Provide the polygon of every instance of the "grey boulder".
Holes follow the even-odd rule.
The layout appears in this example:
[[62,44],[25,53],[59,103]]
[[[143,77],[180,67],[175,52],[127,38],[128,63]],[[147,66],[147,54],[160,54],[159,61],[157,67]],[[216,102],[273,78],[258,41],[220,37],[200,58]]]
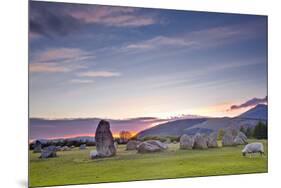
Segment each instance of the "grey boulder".
[[243,132],[239,132],[237,136],[235,137],[234,142],[236,145],[241,145],[248,144],[247,137]]
[[41,142],[37,140],[34,145],[33,152],[36,153],[40,153],[42,151],[42,147]]
[[180,149],[192,149],[193,147],[194,141],[193,137],[185,134],[181,136],[180,139]]
[[44,148],[41,153],[40,158],[48,158],[57,157],[56,150],[57,152],[56,146],[49,146],[45,148]]
[[217,138],[217,134],[214,132],[210,134],[207,138],[207,144],[208,148],[214,148],[218,147]]
[[71,149],[71,148],[67,146],[63,146],[61,149],[61,151],[70,151]]
[[116,148],[114,144],[114,140],[110,129],[110,125],[108,121],[102,120],[101,120],[98,125],[95,133],[96,145],[97,152],[99,157],[107,157],[114,156],[116,153]]
[[135,140],[131,140],[127,143],[126,148],[126,150],[136,150],[138,145],[140,142]]
[[94,150],[90,152],[90,158],[92,159],[99,158],[98,152],[95,150]]
[[198,133],[194,136],[194,140],[193,149],[206,149],[208,148],[207,143],[207,137],[199,133]]
[[224,135],[222,139],[222,146],[232,146],[236,145],[234,141],[234,135],[233,137],[232,132],[231,130],[227,130]]
[[159,152],[167,149],[168,148],[166,144],[159,142],[161,141],[153,140],[148,140],[150,141],[145,141],[141,143],[137,146],[137,149],[138,153],[148,153]]
[[81,150],[87,149],[86,148],[86,144],[81,144],[79,148]]

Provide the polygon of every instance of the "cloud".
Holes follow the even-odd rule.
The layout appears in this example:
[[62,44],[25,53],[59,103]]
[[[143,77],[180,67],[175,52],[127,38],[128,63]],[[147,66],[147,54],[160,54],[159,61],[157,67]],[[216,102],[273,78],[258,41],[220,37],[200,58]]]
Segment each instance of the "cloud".
[[30,67],[29,71],[32,72],[46,72],[50,73],[63,72],[68,72],[73,71],[79,69],[86,68],[84,62],[87,61],[94,59],[95,57],[92,52],[88,52],[77,48],[52,48],[54,49],[49,49],[37,52],[34,52],[31,56],[31,60],[29,66]]
[[81,84],[85,84],[94,83],[94,81],[93,80],[79,79],[73,79],[68,82],[72,83]]
[[63,72],[67,72],[72,71],[69,68],[57,65],[56,63],[47,63],[49,64],[41,63],[32,63],[34,64],[29,64],[29,71],[32,72],[43,73],[41,72],[46,73],[54,73]]
[[167,47],[182,47],[194,49],[199,49],[209,47],[213,47],[228,44],[246,39],[255,38],[257,34],[256,30],[262,29],[264,25],[255,22],[253,23],[239,24],[233,25],[229,25],[213,27],[195,31],[187,33],[178,34],[177,36],[157,36],[149,39],[134,43],[128,44],[122,50],[147,50],[160,48]]
[[38,34],[38,35],[50,37],[55,36],[63,36],[67,35],[72,32],[76,31],[81,27],[81,23],[76,19],[64,13],[62,4],[59,5],[61,6],[57,6],[54,3],[40,2],[31,1],[30,4],[29,20],[29,24],[30,32]]
[[98,6],[92,7],[94,6],[90,7],[85,7],[77,9],[76,9],[70,13],[70,15],[86,23],[91,24],[101,24],[109,26],[124,27],[137,27],[151,25],[155,23],[156,22],[154,18],[149,17],[145,17],[137,14],[138,10],[137,8],[130,8],[114,7]]
[[65,36],[71,33],[75,33],[76,32],[85,26],[91,24],[98,24],[107,26],[118,27],[139,27],[151,25],[156,23],[156,19],[147,15],[139,14],[140,8],[112,7],[114,6],[88,5],[69,4],[40,2],[30,1],[30,15],[29,20],[30,32],[38,35],[50,37],[57,36]]
[[76,48],[56,48],[52,49],[48,49],[35,54],[32,59],[32,62],[37,63],[63,62],[78,61],[85,60],[90,58],[94,58],[94,56],[92,53],[84,51],[80,49]]
[[266,97],[262,98],[254,98],[247,101],[239,105],[232,105],[229,110],[235,110],[243,108],[255,106],[259,104],[262,104],[267,103],[268,99],[267,95]]
[[184,47],[196,45],[197,44],[193,41],[185,40],[183,38],[177,37],[176,37],[157,36],[153,38],[148,40],[133,44],[130,44],[125,47],[128,49],[147,49],[156,48],[162,46],[179,46]]
[[97,77],[116,77],[121,75],[121,73],[108,71],[86,71],[88,72],[83,72],[76,74],[80,77],[94,77],[92,78]]

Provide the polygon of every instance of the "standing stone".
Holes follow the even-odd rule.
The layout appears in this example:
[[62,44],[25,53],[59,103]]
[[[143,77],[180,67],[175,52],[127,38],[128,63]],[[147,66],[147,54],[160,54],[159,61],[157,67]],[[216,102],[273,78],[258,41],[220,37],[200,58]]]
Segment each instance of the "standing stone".
[[206,149],[208,148],[207,143],[207,138],[199,133],[198,133],[194,136],[194,140],[193,149]]
[[137,146],[137,149],[138,153],[148,153],[159,152],[167,149],[169,147],[165,144],[160,142],[161,141],[155,140],[148,140],[150,141],[145,141],[141,143]]
[[248,144],[247,137],[244,133],[240,131],[237,136],[241,138],[243,140],[244,144]]
[[244,143],[244,142],[240,137],[236,136],[234,140],[234,144],[237,145],[243,145]]
[[107,157],[114,156],[116,153],[116,149],[114,145],[114,140],[112,134],[110,130],[110,125],[108,121],[102,120],[98,124],[95,135],[96,143],[97,155],[100,157]]
[[181,136],[180,139],[180,149],[191,149],[193,148],[194,140],[192,137],[193,136],[189,136],[185,134]]
[[233,146],[235,145],[234,140],[234,135],[233,137],[232,132],[231,130],[227,130],[224,135],[222,139],[222,146]]
[[168,145],[159,141],[160,140],[149,140],[145,142],[158,146],[161,150],[166,150],[168,147]]
[[63,147],[59,146],[56,146],[56,150],[59,151],[61,151]]
[[64,146],[60,149],[63,151],[70,151],[71,149],[71,148],[67,146]]
[[131,140],[127,143],[126,148],[126,150],[136,150],[137,149],[137,145],[141,142],[135,140]]
[[116,151],[118,148],[118,142],[115,141],[114,144]]
[[247,141],[247,137],[246,136],[243,132],[239,132],[237,136],[235,137],[234,142],[236,145],[243,145],[249,143]]
[[42,145],[40,141],[39,140],[35,140],[37,141],[35,142],[33,152],[36,153],[40,153],[42,150]]
[[166,144],[170,144],[171,143],[171,139],[169,138],[167,138],[164,143]]
[[56,146],[49,146],[47,147],[42,150],[40,158],[48,158],[57,157],[56,150],[57,152]]
[[218,147],[217,138],[217,134],[214,132],[210,134],[207,138],[207,144],[208,148],[214,148]]
[[100,157],[99,156],[97,151],[95,150],[94,150],[90,152],[90,158],[93,159]]
[[83,150],[87,148],[86,144],[81,144],[79,148],[81,150]]

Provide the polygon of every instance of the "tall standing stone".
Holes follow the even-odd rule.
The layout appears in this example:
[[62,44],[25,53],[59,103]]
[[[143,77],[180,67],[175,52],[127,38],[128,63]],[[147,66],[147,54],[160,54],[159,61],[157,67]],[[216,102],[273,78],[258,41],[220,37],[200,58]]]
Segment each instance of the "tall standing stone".
[[95,135],[96,144],[97,156],[100,157],[107,157],[114,156],[116,153],[116,149],[114,144],[114,140],[112,134],[110,130],[110,125],[108,121],[102,120],[98,124]]
[[206,149],[208,148],[207,143],[207,138],[199,133],[198,133],[194,136],[194,140],[193,149]]
[[40,153],[42,150],[42,145],[40,141],[38,140],[37,139],[34,145],[33,152],[36,153]]
[[224,135],[222,139],[222,146],[232,146],[236,145],[234,142],[234,137],[232,133],[232,130],[227,130]]
[[207,139],[207,144],[208,148],[214,148],[218,147],[217,138],[217,134],[218,133],[214,132],[210,134]]
[[243,132],[239,132],[237,136],[235,137],[234,142],[236,145],[241,145],[249,143],[247,141],[247,137]]
[[180,149],[191,149],[193,148],[194,140],[192,136],[189,136],[185,134],[181,136],[180,139]]

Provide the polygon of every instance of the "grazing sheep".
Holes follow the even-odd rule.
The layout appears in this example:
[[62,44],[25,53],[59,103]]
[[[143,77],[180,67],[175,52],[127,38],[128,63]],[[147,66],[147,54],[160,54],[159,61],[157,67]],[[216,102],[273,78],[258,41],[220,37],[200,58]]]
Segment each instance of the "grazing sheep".
[[264,148],[262,143],[257,143],[257,142],[255,143],[247,144],[242,151],[242,155],[245,156],[247,155],[245,154],[260,153],[261,157],[263,153],[264,155]]

